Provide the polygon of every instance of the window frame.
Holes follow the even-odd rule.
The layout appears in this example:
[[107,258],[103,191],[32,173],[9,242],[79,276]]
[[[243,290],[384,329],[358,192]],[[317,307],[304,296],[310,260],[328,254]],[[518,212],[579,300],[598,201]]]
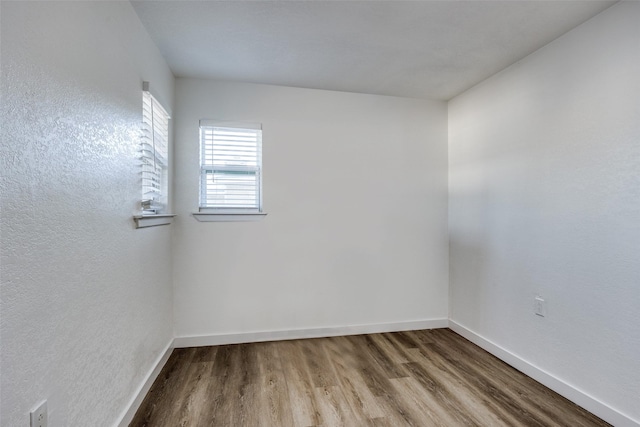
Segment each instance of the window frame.
[[145,228],[171,224],[176,214],[167,213],[169,207],[170,187],[169,183],[170,163],[169,149],[170,145],[170,115],[161,103],[149,92],[149,82],[143,82],[142,99],[142,116],[139,155],[140,162],[139,166],[140,186],[141,197],[140,202],[140,214],[133,216],[136,228]]
[[[264,216],[262,195],[263,179],[262,144],[262,125],[257,123],[201,120],[199,124],[199,146],[200,152],[198,214],[194,213],[197,219],[202,221],[223,220],[243,221]],[[227,175],[242,174],[255,176],[255,184],[252,188],[255,194],[253,206],[228,206],[223,203],[216,205],[212,199],[216,197],[216,190],[211,188],[212,184],[211,177],[216,174],[224,176],[226,172]],[[243,160],[232,160],[220,158],[226,155],[216,154],[214,134],[215,130],[228,133],[235,132],[253,134],[256,141],[256,146],[254,151],[249,150],[244,152],[251,154],[253,158],[247,157]],[[221,146],[230,147],[229,140],[221,139]],[[231,145],[232,153],[238,155],[243,147],[239,145],[234,152]],[[237,193],[230,192],[230,196],[242,194],[242,190],[236,189]],[[216,215],[218,219],[213,219],[204,215]],[[240,164],[244,162],[256,164]],[[233,205],[233,201],[228,204]]]
[[165,214],[168,208],[169,186],[168,176],[169,170],[169,125],[170,115],[158,100],[150,93],[148,82],[143,83],[143,110],[142,131],[140,145],[141,207],[143,215]]

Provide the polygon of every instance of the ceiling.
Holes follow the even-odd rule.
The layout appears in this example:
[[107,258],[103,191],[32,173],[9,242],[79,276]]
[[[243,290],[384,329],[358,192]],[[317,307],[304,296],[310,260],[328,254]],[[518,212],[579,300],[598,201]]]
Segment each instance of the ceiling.
[[133,7],[176,76],[228,80],[363,93],[447,100],[519,60],[612,5],[615,1],[574,0],[570,1],[230,1],[133,1]]

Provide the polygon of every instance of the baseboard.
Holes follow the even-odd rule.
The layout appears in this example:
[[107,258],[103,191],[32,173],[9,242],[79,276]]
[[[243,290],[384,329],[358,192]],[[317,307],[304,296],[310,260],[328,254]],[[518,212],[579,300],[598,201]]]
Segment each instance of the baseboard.
[[242,333],[176,337],[174,341],[174,347],[178,348],[257,342],[327,337],[401,331],[427,329],[444,328],[448,327],[448,319],[432,319],[404,322],[387,323],[379,324],[356,325],[336,327],[269,331],[250,332]]
[[517,355],[496,344],[455,321],[449,320],[449,328],[460,335],[542,384],[611,424],[617,427],[640,427],[640,422],[631,418],[602,402],[549,373],[539,368]]
[[134,416],[151,387],[169,358],[174,348],[172,339],[168,344],[165,349],[155,362],[154,366],[148,374],[127,406],[127,408],[121,416],[120,421],[117,425],[119,427],[127,427],[133,419]]

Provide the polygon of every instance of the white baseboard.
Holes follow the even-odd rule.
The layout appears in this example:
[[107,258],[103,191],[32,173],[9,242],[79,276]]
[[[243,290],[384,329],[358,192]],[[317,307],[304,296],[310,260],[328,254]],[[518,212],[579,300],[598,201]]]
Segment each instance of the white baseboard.
[[611,424],[617,427],[640,427],[640,422],[629,417],[593,397],[534,365],[517,355],[496,344],[455,321],[449,320],[449,328],[523,373]]
[[190,336],[176,337],[173,344],[175,348],[206,346],[256,342],[272,341],[352,335],[388,332],[411,330],[443,328],[448,327],[448,318],[432,319],[404,322],[400,322],[379,324],[357,325],[335,327],[303,329],[252,332],[229,334],[221,334],[197,336]]
[[127,406],[127,408],[120,417],[120,422],[116,425],[119,427],[127,427],[132,420],[151,387],[169,358],[174,348],[173,340],[169,342],[164,351],[155,362],[154,366],[148,374]]

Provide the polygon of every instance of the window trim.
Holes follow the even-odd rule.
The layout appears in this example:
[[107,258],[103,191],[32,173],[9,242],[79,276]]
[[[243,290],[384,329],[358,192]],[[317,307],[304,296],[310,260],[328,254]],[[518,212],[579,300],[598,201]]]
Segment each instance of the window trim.
[[153,214],[149,215],[136,215],[133,217],[137,228],[145,228],[158,226],[171,224],[176,214]]

